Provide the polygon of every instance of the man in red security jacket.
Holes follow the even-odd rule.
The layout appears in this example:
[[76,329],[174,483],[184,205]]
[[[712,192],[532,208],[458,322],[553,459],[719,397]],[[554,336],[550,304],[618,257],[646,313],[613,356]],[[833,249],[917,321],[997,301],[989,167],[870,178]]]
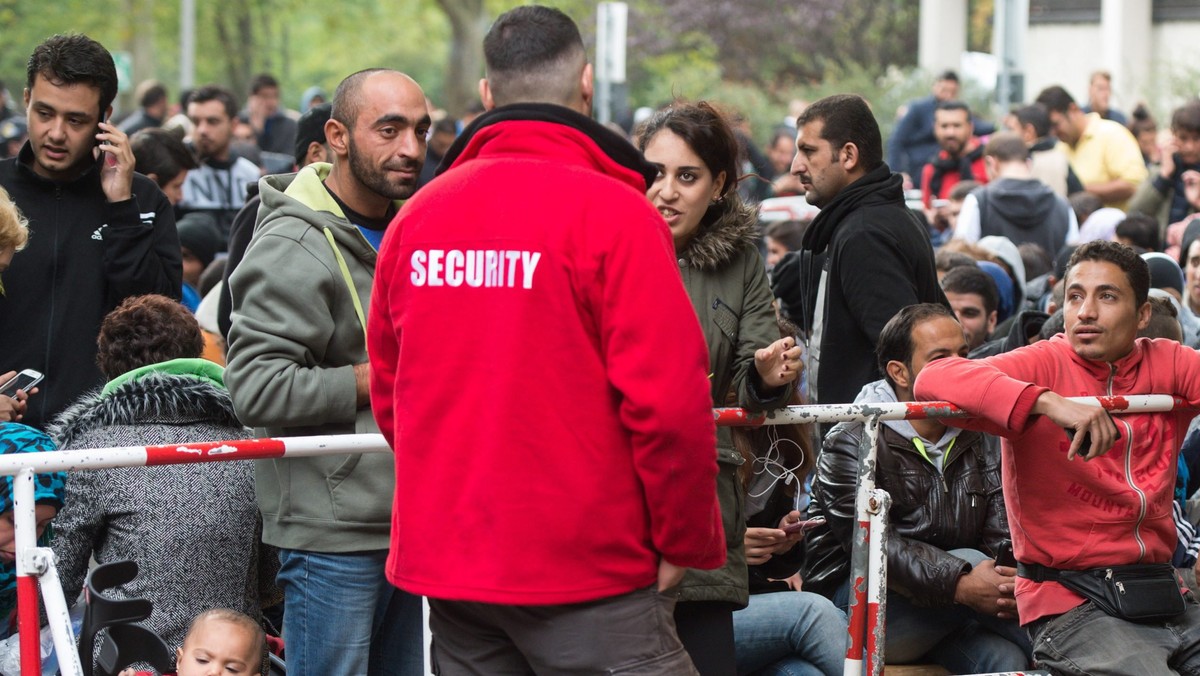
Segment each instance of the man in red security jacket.
[[[1097,605],[1052,579],[1061,571],[1100,569],[1122,565],[1170,562],[1176,542],[1171,506],[1177,453],[1193,411],[1108,416],[1102,409],[1069,402],[1063,397],[1171,393],[1200,406],[1200,354],[1175,342],[1134,338],[1150,319],[1148,268],[1131,249],[1112,242],[1095,241],[1082,246],[1072,257],[1065,280],[1065,335],[980,361],[949,359],[928,364],[915,382],[919,400],[948,400],[981,418],[960,423],[1003,435],[1003,483],[1016,557],[1023,565],[1015,587],[1018,610],[1034,641],[1035,659],[1055,672],[1127,674],[1193,673],[1200,669],[1200,606],[1189,595],[1185,609],[1164,622],[1142,624],[1108,615]],[[1074,430],[1073,441],[1063,430]]]
[[372,405],[381,430],[396,452],[396,491],[388,575],[393,584],[428,597],[439,673],[597,672],[643,666],[646,673],[695,673],[674,631],[671,597],[661,592],[677,584],[685,567],[716,568],[724,561],[725,544],[715,490],[717,469],[705,342],[678,273],[670,232],[643,194],[656,173],[627,142],[587,117],[594,86],[576,24],[558,10],[526,5],[500,16],[484,41],[488,77],[480,85],[487,112],[472,123],[446,154],[437,177],[404,205],[381,248],[368,324]]

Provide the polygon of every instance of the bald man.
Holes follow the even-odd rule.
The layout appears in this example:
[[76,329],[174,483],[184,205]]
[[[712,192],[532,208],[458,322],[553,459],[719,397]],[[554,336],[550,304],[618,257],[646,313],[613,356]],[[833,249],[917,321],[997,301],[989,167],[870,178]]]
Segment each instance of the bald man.
[[[378,432],[369,407],[365,317],[370,302],[377,252],[387,227],[402,203],[414,192],[426,152],[426,135],[431,123],[421,86],[403,73],[375,69],[352,74],[338,86],[325,132],[333,163],[313,163],[295,174],[264,177],[259,184],[262,202],[253,238],[241,263],[230,279],[232,309],[226,377],[239,418],[266,437]],[[280,584],[284,592],[289,674],[422,674],[420,599],[390,586],[383,569],[388,552],[394,471],[390,454],[259,461],[255,487],[263,519],[263,541],[280,548]]]

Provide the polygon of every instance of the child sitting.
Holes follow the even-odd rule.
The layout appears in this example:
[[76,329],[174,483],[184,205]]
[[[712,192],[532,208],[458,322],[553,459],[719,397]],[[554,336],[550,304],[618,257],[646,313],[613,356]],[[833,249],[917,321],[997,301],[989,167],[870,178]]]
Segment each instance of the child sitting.
[[[261,676],[268,671],[268,658],[264,631],[251,617],[234,610],[219,608],[205,611],[196,617],[191,624],[182,646],[177,649],[175,676],[206,676],[210,674],[235,674],[249,676]],[[122,671],[118,676],[151,676],[151,672],[139,671],[130,668]]]

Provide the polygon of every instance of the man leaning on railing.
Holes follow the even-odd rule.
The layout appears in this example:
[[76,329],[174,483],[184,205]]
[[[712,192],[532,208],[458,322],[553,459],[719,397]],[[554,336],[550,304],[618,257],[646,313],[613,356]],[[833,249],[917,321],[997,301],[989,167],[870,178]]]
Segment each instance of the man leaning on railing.
[[1065,335],[980,361],[952,358],[929,363],[916,380],[917,400],[948,400],[978,418],[950,423],[1003,435],[1004,490],[1018,565],[1016,596],[1020,618],[1033,637],[1035,659],[1055,672],[1129,674],[1192,673],[1200,669],[1200,606],[1190,592],[1184,593],[1169,562],[1177,540],[1171,513],[1176,454],[1193,411],[1132,414],[1113,419],[1103,409],[1067,401],[1066,396],[1118,396],[1155,393],[1181,396],[1192,406],[1200,405],[1200,354],[1173,341],[1137,339],[1136,334],[1150,319],[1148,267],[1131,249],[1115,243],[1097,241],[1081,246],[1072,257],[1066,274]]

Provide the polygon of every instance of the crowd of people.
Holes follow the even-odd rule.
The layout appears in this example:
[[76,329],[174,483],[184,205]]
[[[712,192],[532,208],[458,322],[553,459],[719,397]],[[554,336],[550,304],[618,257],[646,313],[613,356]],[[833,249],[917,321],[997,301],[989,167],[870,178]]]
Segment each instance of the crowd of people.
[[[346,75],[331,96],[310,89],[298,114],[282,109],[279,81],[256,76],[241,108],[236,94],[214,83],[183,93],[176,111],[160,82],[142,83],[133,115],[111,119],[118,80],[110,52],[83,34],[48,37],[29,57],[22,116],[0,121],[0,320],[23,328],[0,337],[7,365],[42,373],[38,386],[0,397],[0,453],[379,431],[395,452],[39,474],[36,497],[39,542],[54,549],[68,602],[76,600],[91,564],[133,559],[142,573],[118,592],[154,603],[146,625],[175,650],[177,674],[269,673],[268,646],[298,675],[423,674],[427,657],[438,674],[573,673],[748,675],[841,673],[845,656],[862,423],[715,428],[714,405],[766,412],[801,403],[953,401],[975,419],[887,421],[878,432],[876,483],[890,493],[886,654],[890,663],[935,663],[956,674],[1045,668],[1060,674],[1149,674],[1200,671],[1200,606],[1194,596],[1200,548],[1200,435],[1187,410],[1114,416],[1064,397],[1168,393],[1200,407],[1200,99],[1177,107],[1164,134],[1141,106],[1129,121],[1110,105],[1111,77],[1095,73],[1086,106],[1055,85],[992,126],[959,100],[956,74],[940,74],[930,96],[907,104],[886,146],[868,100],[844,93],[802,105],[758,147],[743,118],[713,101],[673,101],[624,128],[592,120],[593,74],[577,25],[560,11],[530,4],[502,14],[486,33],[479,109],[459,121],[435,110],[417,80],[379,67]],[[0,489],[0,635],[15,632],[12,480]],[[780,221],[758,202],[775,196],[802,206]],[[423,645],[422,596],[434,644]]]

